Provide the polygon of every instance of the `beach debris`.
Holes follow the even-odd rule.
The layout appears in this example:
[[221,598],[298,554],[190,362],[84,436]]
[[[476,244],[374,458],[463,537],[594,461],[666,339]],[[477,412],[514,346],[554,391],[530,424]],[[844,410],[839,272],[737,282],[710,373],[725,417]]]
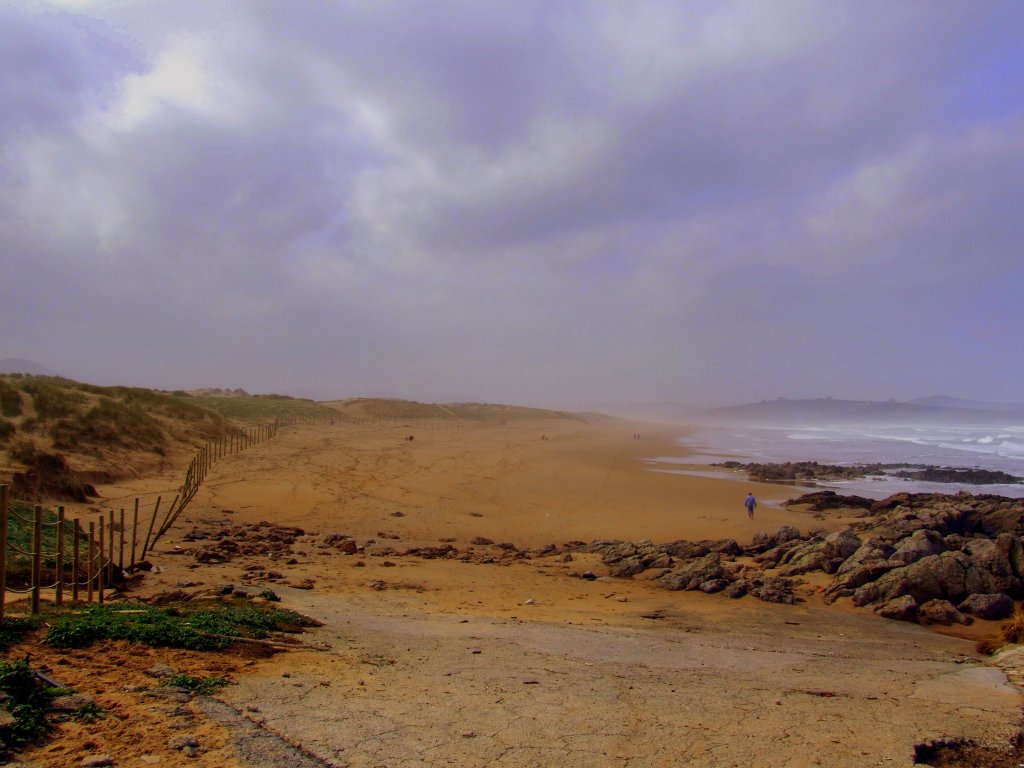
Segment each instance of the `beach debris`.
[[524,600],[523,605],[536,605],[536,600],[533,598],[526,598],[528,599]]

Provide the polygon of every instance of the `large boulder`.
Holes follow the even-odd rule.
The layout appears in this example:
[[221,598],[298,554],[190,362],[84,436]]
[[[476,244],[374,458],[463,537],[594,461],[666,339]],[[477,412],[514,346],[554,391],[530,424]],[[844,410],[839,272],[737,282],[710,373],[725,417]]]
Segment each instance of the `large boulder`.
[[957,610],[948,600],[930,600],[919,606],[917,616],[918,622],[922,624],[939,624],[948,626],[954,623],[968,625],[973,623],[973,619]]
[[957,607],[962,613],[969,614],[985,620],[1000,620],[1008,618],[1014,611],[1014,602],[1005,594],[1000,593],[996,594],[974,594],[970,596]]
[[946,543],[940,534],[930,529],[918,529],[908,537],[899,542],[890,558],[908,564],[916,562],[927,556],[939,554],[947,549]]
[[974,564],[991,574],[994,580],[994,592],[1001,592],[1013,596],[1019,595],[1021,591],[1021,580],[1015,568],[1015,563],[1018,568],[1024,556],[1020,540],[1014,534],[1002,533],[994,540],[986,538],[971,539],[964,544],[963,550]]
[[859,588],[876,580],[895,569],[904,567],[903,562],[892,560],[873,559],[855,564],[849,568],[844,564],[831,583],[825,589],[824,598],[825,604],[830,604],[839,598],[852,596]]
[[768,568],[772,568],[777,566],[788,552],[805,544],[801,539],[796,538],[787,540],[770,548],[754,557],[754,561]]
[[753,587],[749,589],[750,594],[766,602],[789,604],[793,604],[796,600],[793,590],[794,582],[786,577],[768,576],[755,579]]
[[917,601],[912,597],[908,595],[903,596],[883,603],[875,608],[876,612],[885,618],[904,621],[912,622],[916,621],[919,607]]
[[660,579],[661,586],[670,590],[696,590],[702,583],[726,577],[727,575],[721,561],[721,554],[714,552],[701,557],[680,564],[676,571],[667,574]]
[[932,599],[940,599],[958,603],[973,593],[989,593],[995,591],[993,577],[985,570],[977,566],[963,552],[946,552],[924,558],[916,563],[889,571],[874,582],[858,588],[853,595],[853,602],[857,605],[865,605],[888,600],[909,594],[922,604]]

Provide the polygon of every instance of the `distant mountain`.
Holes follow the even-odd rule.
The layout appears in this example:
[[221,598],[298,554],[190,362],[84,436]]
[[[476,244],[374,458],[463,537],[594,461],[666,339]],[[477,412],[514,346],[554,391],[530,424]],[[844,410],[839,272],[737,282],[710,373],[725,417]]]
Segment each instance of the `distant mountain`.
[[1024,408],[1011,407],[1003,410],[922,404],[917,402],[877,401],[859,401],[828,398],[798,400],[780,399],[715,409],[704,412],[703,417],[712,422],[740,423],[752,425],[850,424],[959,425],[999,425],[1024,424]]
[[930,407],[951,408],[990,411],[1024,411],[1024,403],[979,401],[945,396],[930,396],[906,401],[911,404]]
[[42,376],[59,376],[59,374],[51,370],[40,364],[28,360],[17,358],[0,359],[0,374],[20,373],[24,374]]

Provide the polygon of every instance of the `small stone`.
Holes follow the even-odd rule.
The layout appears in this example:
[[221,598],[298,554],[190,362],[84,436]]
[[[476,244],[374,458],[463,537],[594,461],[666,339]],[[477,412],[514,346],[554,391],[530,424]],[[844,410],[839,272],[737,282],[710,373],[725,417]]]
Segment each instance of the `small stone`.
[[170,677],[175,674],[173,668],[166,664],[162,663],[157,663],[146,670],[146,674],[152,677],[160,679]]
[[193,734],[179,734],[171,737],[167,743],[169,749],[176,750],[184,750],[190,748],[193,750],[199,746],[199,741]]
[[81,768],[99,768],[116,765],[115,759],[110,755],[97,755],[84,758],[81,763]]
[[94,700],[87,696],[80,694],[68,694],[70,695],[59,696],[53,699],[50,704],[50,710],[60,712],[74,712],[94,704]]
[[536,603],[535,599],[531,598],[529,598],[525,600],[523,604],[526,605],[535,605]]

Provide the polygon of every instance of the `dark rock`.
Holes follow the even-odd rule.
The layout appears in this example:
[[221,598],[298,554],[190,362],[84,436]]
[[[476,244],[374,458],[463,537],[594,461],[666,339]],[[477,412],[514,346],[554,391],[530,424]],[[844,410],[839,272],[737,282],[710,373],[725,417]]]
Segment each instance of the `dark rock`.
[[954,623],[966,625],[973,623],[973,619],[961,613],[948,600],[930,600],[920,605],[917,617],[920,624],[938,624],[948,626]]
[[963,550],[970,558],[972,562],[992,575],[994,582],[993,592],[1001,592],[1014,596],[1021,594],[1021,580],[1015,571],[1014,563],[1020,563],[1024,556],[1020,541],[1014,534],[1002,533],[994,541],[987,538],[972,539],[965,543]]
[[856,509],[869,510],[873,504],[873,500],[854,495],[846,496],[839,495],[834,491],[821,491],[802,495],[798,498],[785,501],[783,506],[800,505],[808,505],[810,511],[825,511],[835,509]]
[[722,594],[731,599],[738,599],[748,594],[749,584],[745,579],[739,579],[733,582],[721,592]]
[[685,560],[707,556],[711,550],[705,545],[684,540],[678,540],[664,545],[664,550],[673,557],[683,560]]
[[721,554],[733,557],[741,555],[745,552],[735,539],[728,538],[716,540],[707,540],[699,542],[699,545],[705,547],[711,552],[717,552]]
[[719,553],[710,553],[702,557],[685,562],[679,565],[677,570],[664,576],[659,580],[662,587],[671,590],[693,590],[698,588],[701,583],[725,577],[725,573]]
[[793,581],[783,577],[768,577],[756,580],[753,587],[749,590],[751,594],[766,602],[788,604],[793,604],[796,600],[793,590]]
[[482,546],[492,545],[494,543],[491,539],[481,536],[476,536],[471,540],[471,544]]
[[799,539],[791,539],[778,545],[772,547],[754,557],[754,561],[769,568],[776,567],[786,553],[795,548],[800,546],[803,542]]
[[876,607],[875,610],[879,615],[889,619],[912,622],[916,621],[919,606],[916,600],[909,595],[906,595],[887,601]]
[[84,708],[95,705],[95,701],[91,697],[81,694],[67,694],[69,695],[58,696],[52,699],[49,706],[49,710],[57,712],[75,712]]
[[924,558],[916,563],[889,571],[873,583],[864,585],[855,591],[853,598],[855,604],[864,605],[887,600],[907,594],[911,595],[920,603],[938,599],[960,602],[972,593],[993,593],[993,576],[973,563],[962,552],[945,552]]
[[890,559],[899,561],[905,564],[910,564],[918,561],[925,557],[939,554],[947,549],[946,543],[941,535],[935,531],[928,529],[920,529],[915,531],[908,537],[899,542]]
[[984,620],[999,620],[1006,619],[1014,613],[1014,603],[1007,595],[1000,593],[998,594],[974,594],[970,596],[958,606],[958,610]]
[[847,568],[849,560],[841,566],[831,584],[825,589],[824,600],[827,604],[833,603],[836,599],[853,595],[857,588],[874,581],[883,575],[894,569],[904,567],[902,562],[891,560],[872,559],[863,562],[855,563]]
[[730,584],[729,579],[720,578],[706,581],[699,584],[698,589],[703,592],[710,594],[719,592],[727,588]]
[[772,541],[773,545],[778,546],[786,542],[793,540],[800,539],[801,537],[799,530],[793,526],[785,525],[779,528],[772,536]]
[[609,566],[609,575],[619,577],[628,577],[643,572],[646,568],[644,561],[641,557],[633,556],[618,561]]

